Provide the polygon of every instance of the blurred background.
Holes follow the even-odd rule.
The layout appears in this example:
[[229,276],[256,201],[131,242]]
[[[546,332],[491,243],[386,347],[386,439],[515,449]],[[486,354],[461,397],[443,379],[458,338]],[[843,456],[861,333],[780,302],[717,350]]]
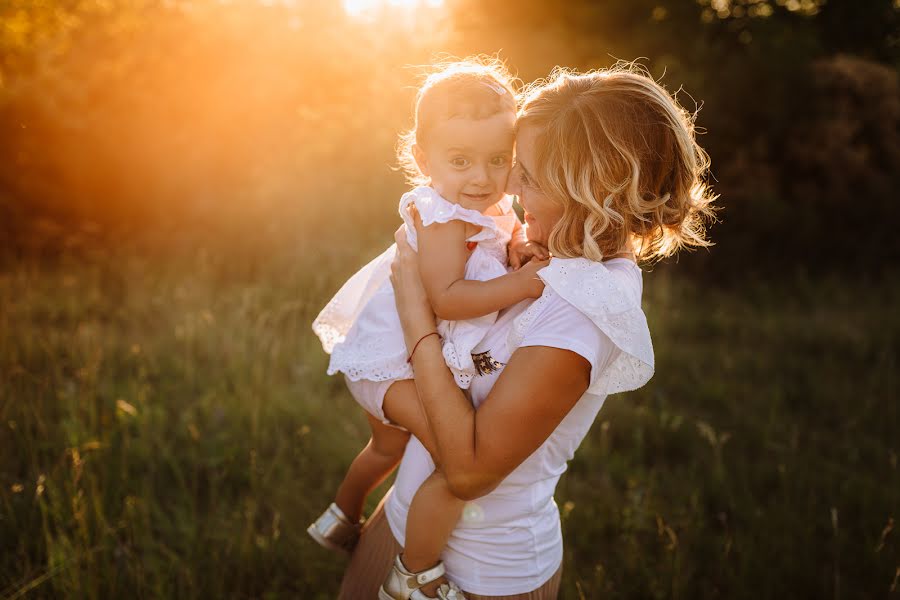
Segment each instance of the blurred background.
[[636,58],[696,116],[721,211],[709,234],[717,245],[645,269],[645,304],[657,353],[657,375],[643,390],[610,398],[557,489],[566,545],[562,598],[900,598],[898,351],[900,332],[897,225],[900,164],[900,1],[888,0],[569,0],[565,2],[442,0],[4,0],[0,2],[0,597],[333,598],[345,563],[309,541],[304,529],[328,502],[351,459],[368,437],[364,420],[339,379],[325,376],[326,358],[308,325],[346,277],[389,245],[404,184],[393,155],[398,133],[411,125],[415,88],[424,64],[443,57],[484,53],[501,57],[524,83],[547,75],[556,64],[586,70]]

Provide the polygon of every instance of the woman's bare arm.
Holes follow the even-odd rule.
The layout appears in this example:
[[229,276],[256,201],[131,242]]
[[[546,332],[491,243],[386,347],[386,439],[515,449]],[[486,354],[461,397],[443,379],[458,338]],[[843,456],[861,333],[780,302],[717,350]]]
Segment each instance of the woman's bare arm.
[[437,337],[427,346],[423,342],[414,357],[415,382],[420,401],[427,415],[439,460],[452,492],[461,499],[473,499],[489,493],[547,439],[584,393],[589,385],[590,362],[572,351],[540,346],[517,349],[485,400],[476,411],[458,388],[444,362]]
[[426,414],[436,447],[437,456],[454,494],[463,499],[477,498],[489,492],[543,443],[588,388],[591,367],[587,360],[574,352],[542,346],[521,348],[515,352],[488,397],[477,411],[460,391],[444,361],[438,336],[421,337],[435,329],[435,318],[418,271],[415,253],[406,245],[405,234],[397,236],[399,251],[392,268],[392,279],[407,346],[410,350],[418,343],[413,360],[418,397]]

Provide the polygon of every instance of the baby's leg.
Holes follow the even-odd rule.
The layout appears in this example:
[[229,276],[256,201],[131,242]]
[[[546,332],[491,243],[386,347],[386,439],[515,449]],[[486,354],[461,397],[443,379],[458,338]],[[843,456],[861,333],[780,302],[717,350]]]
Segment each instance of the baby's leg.
[[[413,572],[418,572],[432,567],[439,562],[441,554],[462,513],[465,502],[452,495],[442,472],[436,469],[418,489],[411,503],[407,518],[406,537],[402,560],[407,569]],[[425,594],[431,596],[443,580],[443,578],[421,588]]]
[[[420,487],[413,498],[407,517],[406,537],[402,560],[406,568],[413,572],[429,569],[439,562],[441,553],[461,515],[465,502],[455,497],[450,491],[443,473],[438,468]],[[434,458],[435,447],[424,412],[419,403],[414,382],[410,380],[402,380],[393,384],[385,396],[383,406],[385,414],[391,421],[403,426],[419,439]],[[421,588],[426,595],[432,596],[439,585],[446,580],[442,578]]]
[[391,473],[401,459],[410,434],[406,431],[383,423],[366,412],[372,432],[371,438],[366,446],[357,456],[352,463],[336,494],[335,502],[351,522],[357,522],[360,518],[366,496]]
[[393,383],[386,392],[382,404],[382,409],[388,420],[401,426],[406,429],[419,440],[437,464],[435,444],[423,408],[420,406],[414,380],[400,380]]

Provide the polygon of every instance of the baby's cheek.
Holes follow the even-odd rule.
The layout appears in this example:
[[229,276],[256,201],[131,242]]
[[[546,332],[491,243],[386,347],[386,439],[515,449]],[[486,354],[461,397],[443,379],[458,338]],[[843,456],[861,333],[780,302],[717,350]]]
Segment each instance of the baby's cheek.
[[431,186],[440,196],[446,198],[445,187],[442,183],[432,179]]

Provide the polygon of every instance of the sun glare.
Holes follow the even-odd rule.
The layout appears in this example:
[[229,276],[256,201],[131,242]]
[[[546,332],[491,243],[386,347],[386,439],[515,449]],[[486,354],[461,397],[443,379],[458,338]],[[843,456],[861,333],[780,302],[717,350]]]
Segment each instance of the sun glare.
[[421,8],[438,8],[443,6],[443,0],[343,0],[343,6],[346,13],[351,16],[358,17],[369,15],[374,15],[388,9],[394,9],[412,11]]

